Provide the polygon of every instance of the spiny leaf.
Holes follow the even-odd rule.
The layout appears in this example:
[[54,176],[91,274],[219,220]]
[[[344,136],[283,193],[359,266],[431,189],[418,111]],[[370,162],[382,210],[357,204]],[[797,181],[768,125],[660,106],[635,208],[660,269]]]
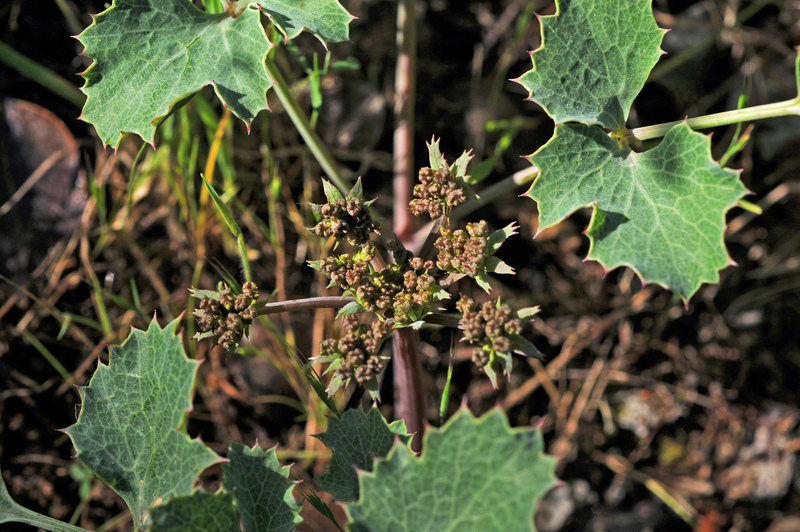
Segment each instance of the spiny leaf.
[[599,261],[608,270],[624,265],[634,268],[645,282],[663,285],[688,300],[704,282],[714,283],[719,281],[719,270],[731,264],[723,240],[726,213],[747,192],[736,172],[722,168],[710,157],[710,138],[691,130],[685,122],[670,130],[657,147],[641,154],[629,152],[598,128],[574,124],[563,124],[557,127],[553,138],[529,159],[541,169],[541,174],[527,194],[539,204],[540,230],[554,225],[578,209],[591,206],[594,212],[587,234],[591,242],[588,258]]
[[88,386],[82,389],[82,406],[78,421],[66,430],[78,452],[77,457],[123,498],[133,514],[135,526],[140,527],[144,520],[144,510],[158,499],[190,494],[196,477],[204,468],[218,461],[219,457],[198,440],[190,440],[184,429],[186,412],[191,406],[191,398],[198,362],[186,358],[180,337],[174,333],[178,319],[162,330],[154,318],[146,332],[134,329],[122,345],[110,347],[109,365],[99,364]]
[[329,203],[334,203],[339,200],[343,200],[344,197],[337,187],[329,181],[325,179],[322,179],[324,193]]
[[308,30],[323,42],[341,42],[349,40],[349,23],[354,19],[337,0],[258,0],[259,5],[285,37],[287,41],[296,37],[304,30]]
[[656,26],[650,0],[556,0],[557,15],[541,17],[542,33],[542,46],[532,54],[534,68],[515,80],[529,91],[529,97],[543,107],[557,124],[568,121],[577,121],[589,124],[598,124],[615,131],[620,131],[624,126],[633,101],[641,90],[650,72],[662,54],[659,47],[665,31]]
[[300,522],[299,512],[301,505],[293,500],[291,493],[295,483],[288,480],[289,467],[281,467],[274,449],[264,450],[257,446],[249,450],[245,445],[231,441],[228,454],[228,461],[221,466],[225,476],[224,485],[233,495],[242,521],[244,532],[289,532],[294,530],[296,524]]
[[216,493],[212,493],[204,490],[197,490],[190,495],[173,498],[167,502],[151,509],[151,525],[148,532],[181,532],[193,530],[202,530],[206,532],[240,532],[239,519],[234,507],[232,494],[221,490]]
[[358,177],[355,183],[351,189],[347,194],[347,197],[360,200],[363,198],[363,187],[361,177]]
[[427,143],[429,155],[429,160],[430,168],[435,171],[443,167],[447,167],[446,161],[439,147],[440,139],[433,137],[430,143]]
[[401,421],[388,425],[377,408],[373,407],[366,415],[361,409],[355,409],[345,412],[341,419],[329,419],[327,432],[315,436],[333,451],[328,470],[320,476],[319,481],[322,489],[332,494],[338,501],[353,501],[358,499],[358,483],[356,468],[371,471],[374,457],[384,457],[393,446],[395,439],[399,436],[407,443],[411,437],[406,434],[405,424]]
[[529,428],[511,429],[503,413],[497,408],[477,420],[463,408],[440,429],[431,429],[427,432],[420,458],[404,445],[395,445],[386,458],[376,460],[373,472],[360,472],[361,499],[347,508],[351,519],[350,530],[356,532],[382,530],[417,532],[450,530],[462,532],[496,530],[533,531],[533,515],[539,500],[555,483],[554,471],[555,459],[543,454],[542,434]]
[[209,14],[198,9],[188,0],[114,0],[110,8],[96,16],[93,22],[78,38],[85,47],[85,54],[96,61],[82,74],[86,81],[82,91],[88,96],[81,119],[94,125],[103,143],[117,148],[124,134],[136,133],[152,145],[157,123],[169,113],[179,101],[183,101],[207,85],[212,84],[217,94],[233,113],[249,125],[259,111],[267,108],[266,93],[272,83],[266,73],[264,61],[271,46],[260,23],[258,10],[250,8],[236,18],[223,14]]
[[489,255],[496,253],[505,240],[511,236],[518,234],[516,230],[520,227],[513,222],[503,228],[494,232],[488,237],[487,246],[487,252]]

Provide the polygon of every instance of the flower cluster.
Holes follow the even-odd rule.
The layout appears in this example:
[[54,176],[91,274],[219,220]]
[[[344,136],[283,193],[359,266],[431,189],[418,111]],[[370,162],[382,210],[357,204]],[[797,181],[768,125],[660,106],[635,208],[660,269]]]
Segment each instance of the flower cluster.
[[346,240],[352,245],[357,246],[369,242],[370,233],[380,233],[380,223],[370,215],[367,205],[359,198],[347,197],[333,200],[320,206],[318,210],[323,219],[315,225],[313,230],[316,235],[324,237],[334,236],[338,240]]
[[334,379],[331,384],[337,388],[353,378],[361,385],[366,385],[374,382],[376,377],[384,367],[386,358],[378,355],[379,348],[384,340],[391,332],[391,325],[384,321],[376,320],[369,325],[361,324],[355,316],[345,316],[343,320],[344,334],[339,340],[329,339],[320,343],[320,357],[318,361],[331,362],[329,370],[334,372]]
[[464,332],[464,340],[470,343],[480,345],[473,353],[473,360],[479,367],[497,370],[490,367],[499,358],[508,360],[512,350],[512,344],[511,335],[518,335],[521,331],[521,323],[508,305],[492,301],[488,301],[476,306],[473,300],[463,295],[456,305],[458,309],[463,315],[460,324]]
[[377,271],[369,262],[374,255],[374,249],[367,248],[354,257],[346,254],[329,257],[311,264],[329,278],[332,285],[340,286],[346,293],[353,296],[364,310],[381,315],[385,318],[392,318],[397,325],[415,323],[427,313],[429,305],[441,292],[432,274],[435,267],[433,261],[424,261],[402,248],[393,251],[396,263]]
[[235,350],[250,325],[257,315],[256,303],[259,296],[257,286],[253,283],[248,282],[243,285],[241,294],[235,295],[230,288],[220,283],[219,292],[204,296],[194,314],[197,318],[197,325],[200,332],[197,337],[212,336],[217,343],[228,351]]
[[410,202],[409,207],[411,213],[417,216],[427,213],[433,220],[449,213],[451,209],[467,200],[462,187],[446,166],[434,170],[428,167],[422,168],[419,172],[419,178],[420,184],[415,185],[413,193],[416,198]]
[[434,245],[439,250],[437,265],[441,270],[452,273],[461,273],[473,277],[485,270],[485,261],[488,255],[488,227],[485,221],[467,224],[466,231],[460,230],[455,231],[442,227],[440,235]]

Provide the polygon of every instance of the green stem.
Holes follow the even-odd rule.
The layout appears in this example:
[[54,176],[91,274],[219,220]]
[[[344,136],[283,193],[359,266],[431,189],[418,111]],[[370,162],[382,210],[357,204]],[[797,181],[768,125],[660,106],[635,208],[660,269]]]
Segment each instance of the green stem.
[[78,107],[82,107],[85,101],[85,97],[78,88],[62,77],[36,62],[21,54],[3,42],[0,42],[0,61],[16,71],[23,76],[35,82],[59,96],[69,101]]
[[0,522],[22,523],[53,532],[86,532],[86,529],[68,524],[50,517],[33,511],[23,507],[11,499],[4,484],[0,485],[0,516],[4,519]]
[[488,187],[480,193],[479,198],[472,198],[466,203],[455,208],[451,215],[451,221],[459,220],[483,206],[488,204],[523,185],[530,183],[538,177],[540,173],[540,169],[535,166],[531,166],[515,173]]
[[[790,100],[724,112],[687,119],[686,121],[693,130],[702,129],[761,119],[791,115],[800,115],[800,95]],[[637,128],[630,131],[624,138],[629,142],[636,140],[647,140],[664,136],[668,130],[684,121],[675,121],[667,123]]]
[[276,82],[273,88],[295,126],[318,162],[330,179],[342,192],[346,192],[349,188],[339,169],[338,165],[314,129],[312,129],[308,120],[296,99],[292,93],[286,81],[274,61],[272,55],[268,55],[265,63],[267,72],[270,78]]

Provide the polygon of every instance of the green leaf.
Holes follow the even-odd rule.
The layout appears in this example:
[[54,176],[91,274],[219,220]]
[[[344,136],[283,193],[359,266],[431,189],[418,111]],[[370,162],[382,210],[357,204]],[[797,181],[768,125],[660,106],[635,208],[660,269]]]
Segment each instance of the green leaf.
[[342,417],[334,401],[330,396],[326,390],[326,386],[310,361],[309,363],[303,363],[302,367],[304,371],[304,373],[316,394],[336,417]]
[[133,514],[135,526],[140,527],[144,521],[144,511],[159,499],[190,494],[197,475],[208,466],[218,461],[219,457],[198,440],[191,440],[185,432],[185,415],[191,404],[191,398],[198,362],[187,358],[180,338],[174,332],[179,320],[173,321],[163,330],[154,318],[146,332],[134,329],[122,345],[110,347],[109,365],[99,364],[88,386],[81,389],[82,407],[77,423],[66,430],[78,452],[77,457],[123,498]]
[[481,272],[474,276],[474,279],[476,282],[487,294],[491,292],[491,286],[488,277],[485,272]]
[[293,531],[301,519],[298,515],[302,504],[294,501],[291,493],[295,483],[288,480],[290,467],[281,467],[274,448],[266,451],[256,446],[251,450],[241,443],[231,442],[228,454],[228,462],[222,464],[222,468],[225,476],[224,485],[233,495],[241,518],[244,532],[264,532]]
[[355,183],[351,189],[347,194],[347,197],[361,200],[363,197],[363,187],[361,177],[358,177]]
[[325,179],[322,179],[324,193],[329,203],[334,203],[339,200],[343,200],[344,198],[338,188],[329,181]]
[[520,227],[513,222],[503,228],[492,233],[487,240],[487,253],[490,255],[495,254],[505,240],[511,236],[518,234],[517,230]]
[[503,274],[507,274],[514,275],[515,273],[514,269],[506,263],[500,259],[494,256],[489,256],[485,261],[485,265],[486,271],[490,273]]
[[189,290],[191,296],[197,299],[210,298],[219,301],[220,298],[219,291],[206,290],[198,289],[192,286]]
[[249,125],[259,111],[267,108],[266,93],[272,83],[266,73],[264,62],[271,45],[260,23],[258,9],[247,9],[237,19],[224,14],[209,14],[198,9],[188,0],[114,0],[111,7],[95,17],[93,23],[77,37],[85,47],[85,54],[96,61],[82,74],[86,81],[83,90],[87,99],[81,118],[94,125],[103,143],[117,148],[124,133],[135,133],[152,144],[157,123],[171,111],[175,104],[212,83],[218,96],[233,113]]
[[430,143],[426,143],[428,147],[430,168],[435,171],[447,166],[446,161],[439,147],[440,139],[435,139],[437,138],[433,137]]
[[469,151],[464,151],[460,157],[451,165],[449,169],[452,175],[457,178],[463,178],[467,177],[467,169],[470,162],[474,157],[471,150]]
[[360,472],[361,500],[347,507],[351,520],[349,529],[355,532],[385,530],[416,532],[435,531],[483,532],[488,530],[533,531],[533,515],[539,500],[555,483],[555,459],[543,454],[542,433],[529,428],[511,429],[502,411],[496,408],[477,420],[463,408],[440,429],[431,428],[426,434],[420,458],[403,445],[396,445],[385,459],[376,460],[373,473]]
[[329,418],[327,432],[315,436],[333,451],[328,470],[319,477],[320,486],[325,491],[332,494],[337,501],[353,501],[358,499],[359,493],[356,469],[372,471],[374,457],[385,457],[398,437],[407,444],[411,436],[406,434],[405,422],[399,421],[388,425],[376,406],[365,413],[360,409],[349,410],[339,419]]
[[243,234],[239,226],[230,210],[211,184],[207,180],[201,173],[201,177],[215,205],[225,221],[233,236],[237,237]]
[[355,18],[336,0],[306,0],[299,2],[295,0],[258,0],[259,5],[284,36],[287,41],[296,37],[304,30],[308,30],[324,43],[329,42],[341,42],[349,40],[349,23]]
[[[519,334],[512,334],[508,337],[511,341],[511,348],[513,351],[522,355],[542,360],[544,360],[544,355],[540,352],[536,346]],[[511,371],[510,363],[511,361],[509,357],[508,364],[509,376]],[[522,311],[517,314],[521,317]],[[531,309],[522,309],[525,311],[529,311]],[[534,307],[538,312],[538,307]]]
[[337,314],[335,318],[336,319],[355,314],[360,313],[364,313],[367,311],[356,301],[352,301],[341,308]]
[[527,307],[517,310],[517,317],[521,319],[529,319],[539,313],[541,309],[537,306],[532,307]]
[[223,490],[213,493],[203,490],[197,490],[190,495],[173,498],[167,502],[151,509],[151,520],[150,532],[185,532],[199,530],[206,532],[240,532],[239,518],[234,508],[233,495]]
[[532,54],[533,69],[515,80],[529,91],[529,98],[537,102],[557,124],[568,121],[577,121],[589,124],[600,124],[614,131],[620,131],[624,126],[633,101],[641,90],[650,72],[662,54],[659,47],[665,31],[656,26],[650,0],[557,0],[557,15],[541,17],[542,46]]
[[710,138],[691,130],[685,122],[670,130],[656,148],[640,154],[628,151],[598,128],[572,124],[558,125],[553,138],[529,159],[541,169],[541,174],[527,194],[539,204],[540,230],[553,226],[578,209],[592,206],[594,213],[587,233],[591,242],[588,258],[599,261],[608,271],[624,264],[634,268],[646,283],[658,283],[672,290],[688,301],[703,282],[716,283],[719,279],[719,270],[731,264],[723,241],[726,213],[747,192],[735,171],[722,168],[710,157]]

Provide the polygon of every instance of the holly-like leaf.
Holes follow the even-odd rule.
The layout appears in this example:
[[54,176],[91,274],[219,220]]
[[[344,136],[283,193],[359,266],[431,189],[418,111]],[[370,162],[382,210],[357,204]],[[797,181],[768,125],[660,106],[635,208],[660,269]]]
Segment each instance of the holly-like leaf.
[[398,437],[407,444],[411,436],[406,434],[405,424],[401,420],[388,425],[377,408],[374,407],[365,414],[361,409],[348,410],[340,419],[329,418],[327,432],[315,436],[333,451],[328,470],[319,477],[320,486],[325,491],[332,494],[337,501],[353,501],[358,499],[359,492],[356,468],[367,471],[372,471],[374,457],[385,457]]
[[433,136],[431,142],[426,143],[428,148],[430,168],[435,171],[447,166],[446,161],[439,147],[440,140]]
[[249,125],[259,111],[267,108],[266,92],[272,83],[263,65],[271,45],[261,26],[258,9],[247,8],[237,19],[225,14],[209,14],[198,9],[188,0],[114,0],[110,8],[95,17],[93,23],[77,37],[85,47],[85,54],[96,61],[82,74],[86,81],[83,90],[87,99],[81,118],[94,125],[103,143],[117,148],[124,133],[136,133],[152,145],[157,123],[177,105],[207,85],[212,84],[218,96],[233,113]]
[[228,453],[228,461],[221,466],[225,476],[224,485],[234,496],[236,507],[239,511],[244,532],[287,532],[294,531],[295,525],[301,521],[299,514],[301,504],[294,501],[291,493],[295,483],[288,480],[290,467],[281,467],[274,449],[264,450],[256,446],[249,450],[245,445],[235,442],[231,442]]
[[151,525],[148,532],[182,532],[192,530],[202,530],[206,532],[240,532],[239,518],[234,508],[233,495],[223,490],[213,493],[203,490],[197,490],[191,495],[176,497],[151,509]]
[[349,23],[355,18],[336,0],[257,0],[259,5],[285,37],[287,41],[296,37],[304,30],[308,30],[323,42],[341,42],[349,40]]
[[650,0],[556,0],[557,15],[541,17],[542,46],[532,54],[534,68],[515,80],[529,91],[529,98],[537,102],[557,124],[568,121],[577,121],[589,124],[599,124],[614,131],[622,131],[632,104],[662,53],[659,47],[665,31],[656,26]]
[[503,413],[497,408],[477,420],[466,409],[462,409],[440,429],[431,429],[427,432],[420,458],[404,445],[395,445],[387,457],[375,461],[374,472],[360,472],[361,500],[347,507],[351,520],[350,531],[386,530],[416,532],[450,530],[462,532],[496,530],[533,531],[533,515],[539,500],[555,483],[554,471],[555,459],[543,454],[543,442],[540,432],[529,428],[511,429]]
[[529,159],[541,169],[541,174],[527,194],[539,204],[540,231],[556,224],[578,209],[591,206],[594,210],[588,233],[591,243],[588,258],[599,261],[608,271],[624,264],[634,268],[645,282],[666,286],[687,301],[704,282],[715,283],[719,281],[719,270],[731,264],[723,240],[726,213],[747,192],[735,171],[721,168],[710,156],[710,138],[691,130],[685,122],[669,130],[659,146],[644,153],[634,153],[622,147],[599,128],[573,124],[563,124],[557,127],[553,138]]
[[191,440],[185,432],[185,415],[191,404],[191,398],[198,362],[188,359],[183,349],[181,338],[174,333],[178,319],[162,330],[154,318],[146,331],[134,329],[122,345],[110,347],[109,365],[99,364],[88,386],[81,389],[82,407],[77,423],[66,430],[78,452],[77,457],[123,498],[133,514],[135,527],[141,527],[145,510],[159,499],[190,494],[196,477],[204,469],[220,459],[199,440]]

